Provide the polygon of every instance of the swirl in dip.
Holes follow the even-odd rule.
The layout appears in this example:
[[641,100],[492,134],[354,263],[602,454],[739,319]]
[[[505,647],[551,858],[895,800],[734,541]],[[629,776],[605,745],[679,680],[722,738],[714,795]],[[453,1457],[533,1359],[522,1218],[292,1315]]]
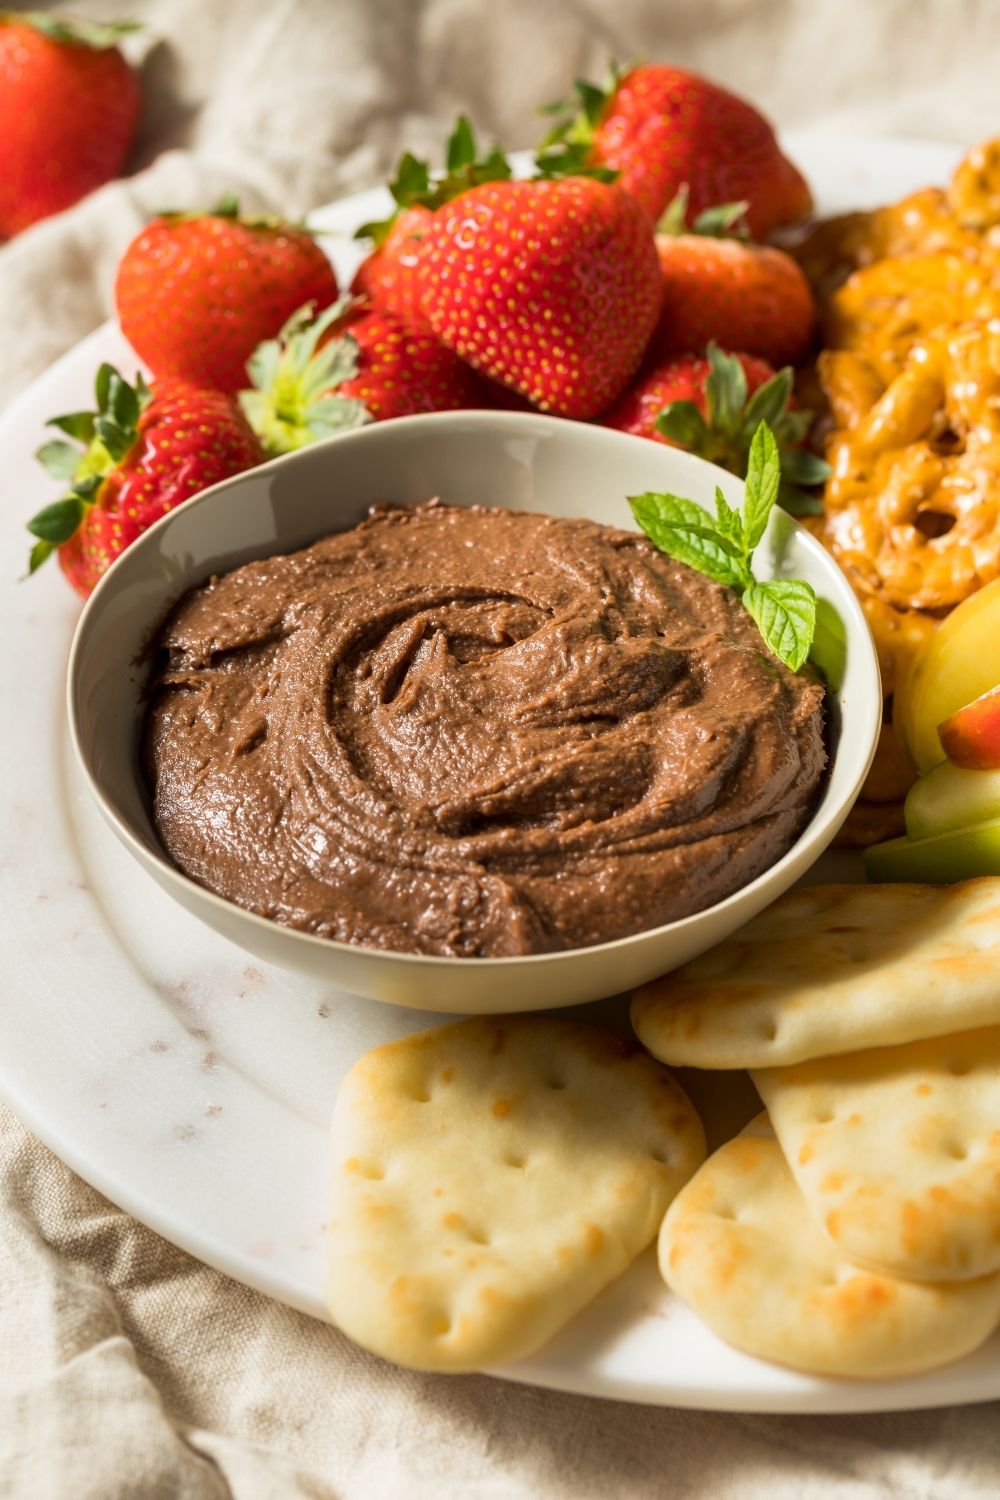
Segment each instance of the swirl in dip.
[[732,592],[658,552],[644,537],[593,523],[497,509],[450,507],[431,501],[411,509],[379,507],[360,525],[299,552],[246,565],[187,593],[164,624],[142,748],[160,837],[177,866],[208,889],[268,918],[321,936],[391,950],[458,956],[515,955],[585,946],[638,932],[704,909],[752,880],[786,851],[809,818],[825,764],[822,685],[807,671],[795,675],[768,654],[752,621]]

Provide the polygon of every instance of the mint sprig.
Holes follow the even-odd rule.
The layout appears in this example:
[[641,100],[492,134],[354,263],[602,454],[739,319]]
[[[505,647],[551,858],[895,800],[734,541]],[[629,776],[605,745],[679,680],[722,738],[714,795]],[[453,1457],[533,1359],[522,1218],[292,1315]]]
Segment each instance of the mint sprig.
[[692,501],[670,494],[649,492],[628,499],[638,525],[662,552],[738,592],[769,650],[794,672],[800,669],[809,655],[816,629],[816,594],[804,580],[776,579],[758,583],[752,571],[752,554],[764,534],[782,482],[781,458],[776,440],[768,424],[761,420],[750,444],[742,514],[730,506],[717,486],[715,517]]

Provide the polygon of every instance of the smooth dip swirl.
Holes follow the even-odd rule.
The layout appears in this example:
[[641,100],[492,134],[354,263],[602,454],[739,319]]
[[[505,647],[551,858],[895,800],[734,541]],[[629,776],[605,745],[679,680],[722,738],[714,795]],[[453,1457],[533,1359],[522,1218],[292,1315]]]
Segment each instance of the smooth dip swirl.
[[318,935],[384,949],[456,956],[514,955],[584,946],[632,934],[701,910],[757,877],[789,847],[808,819],[825,765],[822,686],[808,671],[795,675],[767,654],[755,626],[731,591],[661,554],[644,537],[582,520],[427,502],[411,509],[379,507],[362,524],[296,553],[247,564],[186,594],[162,628],[143,751],[159,835],[176,865],[210,890],[271,919]]

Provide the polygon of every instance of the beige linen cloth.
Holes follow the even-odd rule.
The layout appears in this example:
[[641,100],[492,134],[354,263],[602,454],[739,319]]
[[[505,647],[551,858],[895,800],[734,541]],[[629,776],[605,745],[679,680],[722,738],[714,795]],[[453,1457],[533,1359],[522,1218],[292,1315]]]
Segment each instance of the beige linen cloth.
[[[670,1412],[516,1387],[489,1379],[427,1377],[400,1371],[366,1355],[332,1329],[281,1307],[197,1263],[101,1199],[0,1108],[0,1496],[26,1500],[384,1500],[701,1497],[717,1500],[872,1500],[876,1497],[994,1497],[1000,1487],[1000,1423],[996,1406],[863,1418],[786,1418]],[[781,124],[888,130],[968,142],[1000,130],[996,75],[1000,28],[997,0],[506,0],[124,0],[119,10],[141,18],[146,111],[134,176],[0,249],[0,404],[109,313],[113,265],[145,215],[163,206],[208,204],[222,188],[292,214],[383,178],[402,146],[434,153],[456,108],[516,146],[534,138],[533,105],[561,94],[576,74],[599,75],[607,56],[668,58],[703,70],[758,99]],[[102,17],[116,11],[115,0],[78,0],[75,10]]]

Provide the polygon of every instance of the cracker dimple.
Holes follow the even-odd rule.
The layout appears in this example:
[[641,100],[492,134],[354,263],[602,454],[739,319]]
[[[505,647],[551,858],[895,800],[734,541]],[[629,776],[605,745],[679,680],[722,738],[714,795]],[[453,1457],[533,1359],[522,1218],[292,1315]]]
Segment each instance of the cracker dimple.
[[985,1340],[1000,1321],[1000,1275],[938,1285],[905,1280],[857,1266],[838,1253],[811,1216],[763,1116],[741,1136],[721,1147],[678,1194],[665,1217],[658,1244],[661,1271],[668,1284],[722,1338],[749,1353],[816,1374],[861,1377],[891,1377],[918,1373],[960,1357]]
[[938,1039],[933,1038],[780,1068],[756,1070],[753,1075],[791,1169],[810,1212],[847,1258],[905,1278],[934,1281],[975,1278],[1000,1270],[1000,1131],[1000,1025]]
[[[516,1358],[539,1346],[652,1240],[669,1200],[705,1155],[702,1127],[681,1088],[631,1039],[567,1021],[507,1017],[469,1021],[434,1029],[368,1053],[347,1075],[338,1098],[333,1125],[334,1158],[328,1296],[333,1318],[360,1343],[398,1362],[429,1369],[469,1370]],[[363,1172],[371,1164],[384,1174],[376,1181]]]
[[830,886],[789,893],[715,949],[634,993],[631,1018],[637,1035],[653,1055],[672,1065],[717,1069],[768,1068],[1000,1023],[1000,986],[996,981],[995,951],[1000,944],[1000,877],[984,877],[948,886]]

